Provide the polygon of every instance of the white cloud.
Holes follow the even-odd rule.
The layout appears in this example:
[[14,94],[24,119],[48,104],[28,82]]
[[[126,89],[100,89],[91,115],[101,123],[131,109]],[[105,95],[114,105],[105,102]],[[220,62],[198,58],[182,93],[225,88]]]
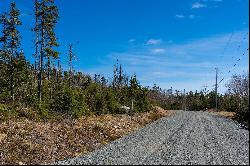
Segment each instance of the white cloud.
[[175,17],[179,19],[187,18],[192,19],[196,18],[196,16],[192,14],[188,15],[184,16],[186,15],[178,14],[176,14]]
[[155,54],[162,54],[166,52],[166,50],[162,48],[154,48],[156,49],[152,49],[152,53]]
[[161,43],[162,41],[159,39],[149,39],[146,44],[149,45],[156,45]]
[[136,41],[136,39],[131,39],[127,42],[132,43]]
[[[221,58],[219,58],[218,54],[228,59],[225,60],[229,61],[231,57],[239,54],[239,50],[237,47],[243,39],[243,35],[247,31],[241,31],[239,32],[235,32],[232,38],[225,51],[223,51],[229,39],[232,34],[221,35],[192,41],[180,44],[167,44],[160,47],[162,48],[153,48],[143,47],[136,50],[121,53],[117,52],[111,53],[110,57],[118,58],[117,57],[128,64],[146,65],[144,64],[150,65],[152,64],[162,66],[160,65],[165,65],[171,67],[206,67],[204,68],[212,67],[221,63],[225,65],[226,61],[217,60]],[[156,53],[161,54],[166,52],[167,49],[168,56],[154,56]],[[242,51],[246,47],[247,49],[247,45],[241,47]],[[248,43],[250,41],[246,40],[248,41],[243,41]],[[150,51],[147,50],[150,49]]]
[[[220,6],[216,4],[223,2],[223,0],[203,0],[203,2],[210,3],[214,4],[210,7],[214,8],[218,8]],[[204,7],[206,7],[205,5]]]
[[197,9],[201,8],[206,7],[206,5],[198,2],[196,2],[193,4],[192,5],[191,9]]
[[181,14],[176,14],[175,17],[178,18],[184,18],[185,16]]
[[[214,67],[219,65],[220,72],[219,79],[224,77],[226,81],[233,73],[228,73],[229,69],[234,71],[236,73],[240,73],[244,70],[248,69],[249,62],[248,60],[248,56],[241,56],[241,60],[237,66],[233,67],[234,64],[242,53],[248,47],[249,41],[247,36],[246,40],[242,40],[248,30],[235,32],[229,44],[227,43],[232,34],[219,35],[185,42],[186,43],[171,43],[163,42],[159,48],[151,45],[146,46],[142,44],[141,47],[134,49],[130,49],[124,52],[113,52],[108,55],[98,67],[86,70],[89,71],[95,71],[99,73],[111,73],[112,76],[112,67],[115,63],[116,58],[118,58],[120,63],[124,66],[124,70],[130,75],[136,73],[142,85],[149,86],[153,85],[155,82],[163,88],[168,88],[172,86],[178,89],[183,88],[193,90],[197,89],[198,91],[204,84],[210,85],[210,89],[214,83],[215,72]],[[223,90],[225,81],[220,84],[219,92]],[[161,56],[156,56],[155,52],[164,54]],[[241,44],[241,48],[237,51],[238,44]],[[232,59],[233,55],[238,58],[236,60]],[[223,50],[227,44],[226,51]],[[223,58],[219,57],[223,54]],[[167,51],[167,57],[165,55]]]

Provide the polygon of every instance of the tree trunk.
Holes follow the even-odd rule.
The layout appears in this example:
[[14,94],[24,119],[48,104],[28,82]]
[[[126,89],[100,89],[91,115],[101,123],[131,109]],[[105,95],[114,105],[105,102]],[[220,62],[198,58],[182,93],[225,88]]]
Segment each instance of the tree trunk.
[[[41,45],[40,56],[39,69],[39,73],[38,80],[39,78],[38,85],[38,93],[40,103],[42,100],[42,80],[43,64],[44,48],[44,10],[43,13],[41,23],[42,28],[41,37]],[[43,3],[43,9],[44,7],[44,1]]]

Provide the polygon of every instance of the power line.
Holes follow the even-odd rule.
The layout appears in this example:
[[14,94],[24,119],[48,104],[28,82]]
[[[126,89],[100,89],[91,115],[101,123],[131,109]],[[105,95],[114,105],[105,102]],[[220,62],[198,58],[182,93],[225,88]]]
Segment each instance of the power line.
[[[223,56],[226,51],[228,47],[231,42],[234,35],[234,30],[229,37],[224,48],[223,49],[222,54],[221,52],[221,56],[218,57],[223,57]],[[209,87],[211,86],[205,86],[207,87],[204,88],[207,89]],[[212,85],[211,87],[214,87],[216,85]],[[208,90],[209,92],[209,89]]]
[[[236,62],[234,63],[233,68],[235,68],[236,67],[238,62],[241,61],[242,58],[240,58],[242,57],[238,58]],[[224,76],[221,81],[220,80],[219,85],[225,78]],[[232,71],[233,70],[229,70],[228,73],[231,73]],[[245,55],[246,53],[245,52],[241,55]],[[247,48],[247,52],[249,49],[250,48]]]
[[[232,65],[227,65],[228,70],[227,73],[228,75],[228,73],[232,73],[232,70],[235,69],[237,65],[242,59],[243,57],[244,59],[244,55],[248,54],[246,52],[242,52],[244,53],[239,56],[241,57],[235,57],[238,58],[234,60],[237,62],[234,63],[233,68],[233,69],[230,69],[230,66]],[[247,39],[248,31],[243,37],[243,38],[240,43],[239,46],[238,46],[236,51],[238,52],[241,47],[241,44],[242,46],[244,40]],[[234,33],[232,33],[224,49],[223,48],[223,53],[222,53],[223,55],[226,49],[229,44],[229,43],[231,40],[233,35],[232,34]],[[225,80],[225,76],[224,76],[219,83],[219,84]],[[246,51],[250,50],[249,49],[248,47]],[[234,58],[234,57],[235,56],[231,57]],[[221,55],[220,57],[222,57]]]
[[[242,58],[244,58],[244,55],[247,55],[249,48],[247,48],[245,53],[245,50],[242,55],[241,53],[240,56],[235,59],[236,62],[232,63],[234,64],[233,67],[229,67],[232,65],[226,64],[226,68],[229,68],[225,70],[227,71],[227,74],[232,73],[232,72],[240,61],[242,61]],[[219,86],[224,81],[229,79],[225,79],[225,75],[218,83],[218,69],[216,66],[216,81],[215,85],[209,86],[210,88],[214,87],[214,89],[213,89],[216,93],[216,97],[217,99],[217,94]],[[230,43],[232,39],[233,35],[233,33],[232,33],[229,38],[226,45],[225,46],[223,50],[222,54],[224,54]],[[238,53],[239,49],[241,46],[243,42],[243,40],[244,40],[245,40],[248,33],[248,31],[243,38],[242,42],[241,40],[239,47],[238,45],[237,50]],[[216,110],[218,106],[217,100],[216,98]],[[231,57],[234,58],[234,57],[235,56]],[[223,74],[222,71],[221,74]],[[219,56],[222,57],[224,56]]]
[[221,56],[218,57],[223,57],[223,56],[225,52],[228,47],[228,46],[231,41],[234,34],[234,32],[232,32],[231,35],[230,35],[228,40],[222,52]]

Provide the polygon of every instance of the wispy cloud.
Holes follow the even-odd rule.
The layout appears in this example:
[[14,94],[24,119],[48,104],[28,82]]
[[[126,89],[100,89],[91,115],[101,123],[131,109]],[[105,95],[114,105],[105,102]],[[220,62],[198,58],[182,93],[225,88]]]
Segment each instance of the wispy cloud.
[[[219,66],[220,72],[220,79],[224,76],[226,81],[230,77],[232,73],[226,73],[231,68],[236,72],[240,72],[244,69],[248,69],[248,63],[247,56],[241,57],[241,64],[239,64],[233,68],[234,62],[231,57],[237,58],[242,52],[241,50],[237,50],[237,47],[240,43],[242,50],[248,47],[248,38],[245,40],[241,40],[248,30],[235,32],[225,52],[224,50],[229,38],[232,34],[219,35],[185,42],[186,43],[169,43],[162,41],[161,47],[156,47],[156,45],[145,45],[141,42],[141,47],[137,47],[136,49],[129,49],[123,52],[113,52],[107,55],[107,59],[103,59],[103,63],[96,68],[87,70],[91,73],[91,71],[95,71],[101,74],[109,73],[112,71],[112,67],[117,57],[121,63],[122,63],[126,72],[131,75],[131,74],[136,73],[142,84],[146,86],[152,86],[155,82],[163,88],[168,88],[172,86],[175,88],[180,89],[193,90],[198,89],[205,84],[211,85],[210,88],[214,83],[214,67]],[[222,84],[220,90],[222,90],[223,86]],[[219,56],[223,54],[223,58]],[[157,53],[161,56],[156,56]]]
[[199,2],[196,2],[192,4],[191,9],[197,9],[206,7],[206,5]]
[[136,39],[131,39],[127,42],[132,43],[136,41]]
[[162,41],[159,39],[150,39],[145,43],[148,45],[156,45],[161,43]]
[[162,54],[166,52],[166,50],[162,48],[154,48],[156,49],[152,49],[152,53],[155,54]]
[[195,17],[195,15],[191,14],[188,16],[190,19],[194,19]]
[[194,19],[197,17],[193,14],[186,15],[180,14],[176,14],[175,17],[179,19],[187,18],[190,19]]
[[186,17],[182,14],[176,14],[175,17],[178,18],[183,18]]
[[201,0],[213,8],[218,8],[219,7],[218,3],[220,3],[224,1],[222,0]]

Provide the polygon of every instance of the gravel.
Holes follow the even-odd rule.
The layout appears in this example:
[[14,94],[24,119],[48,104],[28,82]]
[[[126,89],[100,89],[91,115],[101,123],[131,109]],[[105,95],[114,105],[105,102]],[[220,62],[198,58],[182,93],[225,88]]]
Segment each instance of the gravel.
[[249,165],[249,131],[241,128],[240,125],[232,120],[211,113],[203,112],[183,111],[175,111],[174,115],[170,117],[165,117],[140,129],[135,132],[98,149],[86,155],[58,162],[53,164],[68,165],[91,165],[151,165],[157,165],[161,164],[168,165],[218,165]]

